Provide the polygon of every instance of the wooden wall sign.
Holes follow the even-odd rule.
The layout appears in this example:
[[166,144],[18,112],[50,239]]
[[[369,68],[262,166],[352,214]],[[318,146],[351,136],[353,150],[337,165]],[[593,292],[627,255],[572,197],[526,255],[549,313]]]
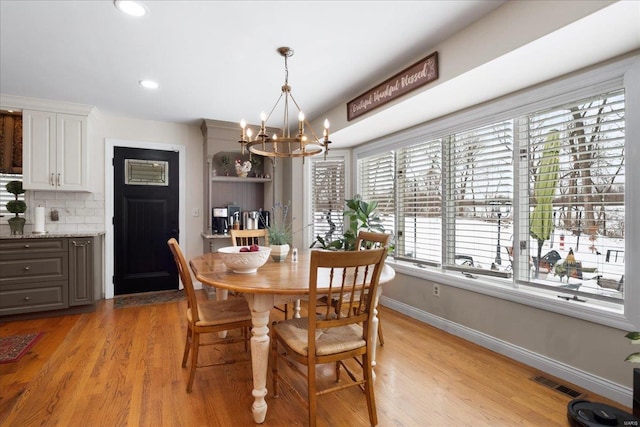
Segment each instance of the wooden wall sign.
[[347,103],[347,120],[350,121],[379,107],[438,78],[438,54],[437,51],[404,70],[382,83]]

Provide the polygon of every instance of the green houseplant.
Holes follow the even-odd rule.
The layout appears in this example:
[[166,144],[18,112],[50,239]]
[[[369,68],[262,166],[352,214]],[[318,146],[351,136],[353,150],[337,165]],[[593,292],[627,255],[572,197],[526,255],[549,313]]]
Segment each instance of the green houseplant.
[[[633,413],[636,417],[640,417],[640,368],[634,368],[633,393]],[[624,336],[631,341],[631,344],[640,344],[640,332],[635,331],[633,332],[629,332]],[[635,352],[630,354],[626,357],[625,361],[633,363],[640,363],[640,352]]]
[[355,250],[355,243],[358,232],[362,230],[369,231],[385,232],[381,217],[375,211],[378,206],[377,201],[365,202],[358,193],[351,199],[345,200],[346,206],[345,213],[348,223],[348,227],[342,236],[332,240],[333,235],[328,234],[323,237],[319,235],[310,247],[320,247],[324,249],[343,250]]
[[24,213],[27,208],[26,204],[23,200],[18,200],[18,195],[23,194],[25,191],[22,186],[22,181],[11,181],[6,184],[5,188],[9,193],[14,194],[14,200],[7,202],[6,206],[8,211],[15,214],[15,216],[8,219],[9,227],[10,225],[11,234],[15,235],[18,234],[23,234],[26,219],[22,217],[19,217],[19,214]]
[[289,251],[293,236],[292,229],[292,221],[289,215],[290,201],[285,205],[280,202],[276,202],[273,207],[270,224],[266,227],[269,234],[269,243],[272,249],[271,254],[273,260],[279,262],[285,259]]

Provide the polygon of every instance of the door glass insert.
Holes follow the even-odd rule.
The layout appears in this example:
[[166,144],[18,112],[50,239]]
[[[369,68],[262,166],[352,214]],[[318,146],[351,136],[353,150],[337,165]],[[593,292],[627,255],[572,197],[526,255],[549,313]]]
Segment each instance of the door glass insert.
[[168,171],[169,165],[167,161],[162,161],[135,159],[125,159],[125,185],[144,185],[169,186],[169,175]]

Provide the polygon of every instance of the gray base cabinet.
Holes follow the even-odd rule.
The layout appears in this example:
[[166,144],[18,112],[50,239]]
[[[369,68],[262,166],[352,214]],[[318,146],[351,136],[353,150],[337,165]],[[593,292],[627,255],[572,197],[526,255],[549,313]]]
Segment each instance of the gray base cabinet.
[[96,275],[96,263],[94,251],[97,245],[94,237],[72,238],[0,239],[0,316],[64,309],[94,303],[94,286]]

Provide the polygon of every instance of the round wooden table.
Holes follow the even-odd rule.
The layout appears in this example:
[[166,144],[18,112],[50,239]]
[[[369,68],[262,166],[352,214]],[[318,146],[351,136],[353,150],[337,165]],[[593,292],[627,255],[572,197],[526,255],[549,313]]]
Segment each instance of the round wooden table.
[[[254,388],[252,394],[255,399],[251,409],[253,414],[254,421],[260,425],[266,419],[267,405],[265,398],[267,394],[266,381],[268,368],[270,344],[269,331],[269,316],[273,306],[298,300],[309,293],[308,287],[310,263],[310,251],[299,252],[298,262],[292,262],[290,255],[283,263],[270,260],[255,273],[249,274],[234,273],[224,265],[219,255],[215,253],[207,253],[190,260],[190,266],[197,280],[204,285],[215,287],[219,290],[241,292],[247,300],[252,314],[252,326],[251,349]],[[390,266],[385,265],[380,278],[380,285],[390,282],[395,276],[395,272]],[[377,334],[374,330],[374,349],[372,356],[374,361]],[[322,295],[324,286],[318,284],[318,293]],[[378,320],[374,313],[374,324],[377,330]],[[217,299],[221,293],[226,298],[226,292],[216,292]],[[299,307],[296,307],[296,316],[299,316]],[[378,287],[381,293],[382,286]]]

